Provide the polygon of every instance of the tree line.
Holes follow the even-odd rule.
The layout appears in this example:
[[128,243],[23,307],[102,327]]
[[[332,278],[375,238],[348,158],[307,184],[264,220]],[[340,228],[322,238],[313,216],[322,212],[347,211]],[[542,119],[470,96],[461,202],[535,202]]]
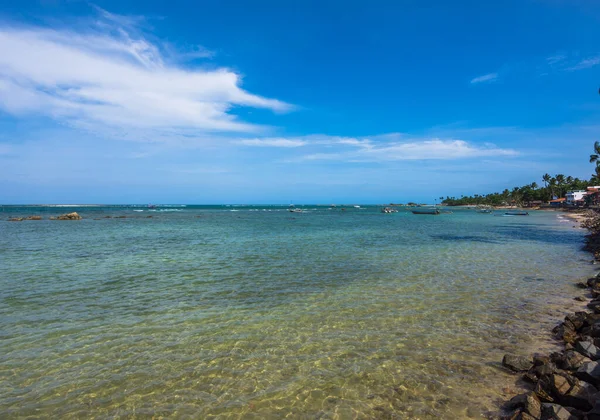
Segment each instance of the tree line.
[[475,194],[471,196],[451,197],[439,197],[443,204],[451,206],[462,205],[488,205],[492,206],[509,205],[522,205],[534,201],[548,202],[554,197],[564,197],[568,191],[580,190],[584,190],[592,184],[597,185],[598,180],[595,175],[591,180],[583,180],[560,174],[553,176],[548,174],[544,174],[541,179],[543,183],[543,187],[534,182],[520,187],[515,187],[511,190],[507,189],[501,192],[486,194]]

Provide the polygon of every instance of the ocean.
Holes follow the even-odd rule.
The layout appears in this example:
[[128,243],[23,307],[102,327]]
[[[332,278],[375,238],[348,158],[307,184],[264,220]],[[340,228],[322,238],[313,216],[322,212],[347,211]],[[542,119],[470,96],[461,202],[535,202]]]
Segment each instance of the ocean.
[[[414,215],[403,208],[396,214],[382,214],[378,206],[347,207],[303,206],[303,213],[292,213],[284,206],[101,206],[70,207],[40,206],[0,206],[0,418],[147,418],[258,419],[483,418],[498,409],[498,404],[516,393],[515,377],[499,367],[504,353],[528,354],[539,348],[552,349],[551,327],[580,304],[572,299],[582,292],[573,286],[596,272],[591,255],[581,251],[585,232],[559,213],[534,211],[528,216],[500,217],[464,209],[436,216]],[[49,217],[77,210],[83,221],[49,221]],[[11,216],[43,215],[43,221],[7,222]]]

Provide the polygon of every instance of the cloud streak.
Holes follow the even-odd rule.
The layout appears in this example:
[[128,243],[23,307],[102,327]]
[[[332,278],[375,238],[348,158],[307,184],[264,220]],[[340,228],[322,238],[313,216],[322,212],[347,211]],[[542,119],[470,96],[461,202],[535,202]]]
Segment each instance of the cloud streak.
[[600,55],[598,56],[590,57],[582,60],[573,66],[567,68],[566,70],[570,71],[574,71],[586,69],[594,67],[600,64]]
[[477,84],[487,82],[492,82],[498,79],[498,73],[490,73],[488,74],[473,78],[470,82],[472,84]]
[[[69,124],[123,131],[135,129],[207,132],[259,132],[262,127],[242,121],[229,111],[235,106],[263,108],[278,112],[291,111],[292,106],[284,102],[249,93],[240,87],[241,80],[239,75],[226,68],[208,69],[182,67],[166,57],[160,47],[131,30],[136,20],[103,12],[100,25],[90,26],[83,32],[35,27],[5,27],[0,30],[0,109],[15,115],[44,115]],[[194,58],[211,56],[211,52],[198,47],[184,54]]]
[[419,160],[453,160],[470,159],[486,157],[514,157],[520,155],[516,150],[500,148],[490,143],[478,144],[456,139],[422,138],[404,140],[402,134],[393,133],[361,139],[345,137],[318,135],[286,139],[282,138],[270,138],[243,140],[238,143],[249,146],[272,147],[301,147],[310,151],[310,152],[291,160],[296,162],[311,161],[381,162]]
[[234,143],[246,146],[261,147],[291,148],[301,147],[306,145],[308,143],[305,141],[300,139],[272,138],[266,138],[262,139],[258,138],[252,139],[246,139],[235,141]]

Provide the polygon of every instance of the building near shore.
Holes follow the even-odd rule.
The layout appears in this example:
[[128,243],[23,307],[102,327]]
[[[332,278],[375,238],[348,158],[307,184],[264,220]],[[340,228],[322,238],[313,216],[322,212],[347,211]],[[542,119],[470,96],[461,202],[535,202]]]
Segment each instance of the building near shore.
[[575,191],[571,191],[566,194],[566,203],[570,205],[574,205],[576,202],[583,201],[585,196],[589,193],[588,192],[584,190],[579,190]]

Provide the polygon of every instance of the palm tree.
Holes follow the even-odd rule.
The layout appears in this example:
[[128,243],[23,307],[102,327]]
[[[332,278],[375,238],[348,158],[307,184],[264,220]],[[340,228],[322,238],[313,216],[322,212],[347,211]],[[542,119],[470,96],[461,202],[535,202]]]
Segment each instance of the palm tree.
[[549,182],[551,178],[551,177],[547,172],[544,176],[543,174],[542,180],[544,181],[545,185],[545,187],[547,187]]
[[538,186],[536,182],[535,182],[534,182],[529,186],[534,190],[538,188]]
[[596,163],[596,167],[600,165],[600,142],[596,141],[594,144],[594,154],[592,154],[591,153],[589,162],[592,163]]

